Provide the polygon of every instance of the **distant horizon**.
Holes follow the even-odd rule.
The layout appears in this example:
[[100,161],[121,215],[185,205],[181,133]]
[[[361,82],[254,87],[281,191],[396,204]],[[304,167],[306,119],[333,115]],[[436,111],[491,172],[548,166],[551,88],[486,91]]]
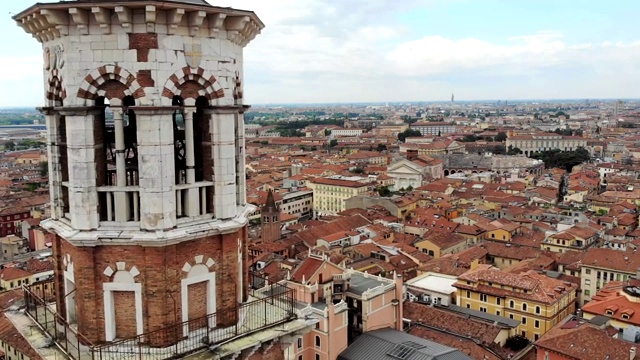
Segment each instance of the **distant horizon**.
[[[502,103],[506,101],[519,104],[524,103],[538,102],[549,103],[578,103],[588,101],[602,102],[621,101],[640,101],[640,98],[558,98],[554,99],[550,98],[532,98],[528,99],[493,99],[471,100],[455,100],[454,102],[443,100],[426,100],[404,101],[383,101],[325,102],[320,102],[298,103],[294,102],[252,103],[245,104],[253,107],[276,107],[280,106],[295,107],[318,106],[334,106],[357,105],[380,105],[384,106],[387,104],[391,105],[410,104],[464,104],[487,103],[495,104],[499,101]],[[36,106],[0,106],[0,110],[31,109],[35,110],[43,105]]]

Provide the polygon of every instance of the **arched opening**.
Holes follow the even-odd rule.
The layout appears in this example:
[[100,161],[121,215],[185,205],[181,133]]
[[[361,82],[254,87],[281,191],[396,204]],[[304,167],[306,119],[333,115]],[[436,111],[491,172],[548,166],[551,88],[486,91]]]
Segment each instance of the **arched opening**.
[[135,99],[131,96],[125,96],[121,99],[112,99],[122,104],[122,107],[113,107],[108,95],[98,97],[95,102],[95,107],[100,110],[94,118],[95,149],[97,177],[96,175],[97,186],[102,188],[98,190],[99,208],[100,221],[109,221],[126,222],[139,220],[139,193],[125,189],[139,184],[139,177],[137,141],[137,125],[136,114],[131,107],[135,106]]
[[204,184],[195,187],[190,184],[213,181],[213,163],[212,144],[210,135],[210,116],[205,112],[209,107],[209,100],[203,96],[197,97],[195,101],[195,108],[184,108],[185,102],[182,96],[173,96],[172,105],[177,107],[173,115],[174,151],[175,171],[175,182],[178,187],[176,197],[177,211],[177,217],[185,217],[201,215],[211,213],[213,208],[213,186]]

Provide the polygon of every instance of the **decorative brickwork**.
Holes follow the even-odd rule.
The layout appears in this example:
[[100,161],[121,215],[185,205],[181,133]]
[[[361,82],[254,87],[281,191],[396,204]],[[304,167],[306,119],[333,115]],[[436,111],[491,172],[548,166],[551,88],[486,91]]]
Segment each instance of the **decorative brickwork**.
[[45,96],[48,106],[62,106],[63,101],[66,97],[66,91],[64,87],[62,79],[57,69],[55,69],[50,72],[50,76],[47,82],[48,87]]
[[[111,100],[116,99],[122,100],[126,96],[130,95],[137,99],[145,96],[144,90],[141,86],[136,77],[125,69],[118,66],[110,65],[105,65],[96,69],[85,77],[78,91],[77,97],[93,101],[100,96],[104,96]],[[86,103],[87,107],[94,104]]]
[[169,80],[166,82],[162,92],[162,96],[170,100],[175,96],[180,96],[184,99],[195,99],[200,96],[205,96],[208,100],[212,100],[224,97],[224,91],[214,76],[207,71],[200,67],[192,69],[187,66],[170,76]]
[[137,62],[148,62],[148,57],[150,49],[158,49],[158,35],[155,33],[129,33],[129,49],[135,49],[137,52]]

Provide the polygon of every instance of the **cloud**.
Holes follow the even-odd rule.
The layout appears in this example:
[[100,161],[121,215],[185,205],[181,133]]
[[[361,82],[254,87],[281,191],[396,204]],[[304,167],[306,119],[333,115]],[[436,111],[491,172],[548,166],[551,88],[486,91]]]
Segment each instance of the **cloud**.
[[[555,29],[513,36],[506,29],[504,39],[475,37],[471,26],[467,37],[455,38],[445,33],[414,33],[408,25],[398,21],[400,15],[421,7],[442,3],[437,0],[404,0],[400,2],[387,0],[281,0],[275,1],[253,0],[221,0],[214,5],[253,10],[267,24],[262,33],[245,49],[244,58],[246,100],[251,103],[396,101],[409,100],[446,100],[454,90],[457,99],[557,97],[640,97],[640,40],[621,42],[614,38],[605,41],[572,43]],[[0,78],[4,99],[13,92],[12,82],[32,82],[31,94],[41,95],[40,54],[32,57],[16,58],[6,55],[0,57]],[[19,64],[19,71],[14,71],[10,64]],[[18,73],[27,74],[18,79]]]

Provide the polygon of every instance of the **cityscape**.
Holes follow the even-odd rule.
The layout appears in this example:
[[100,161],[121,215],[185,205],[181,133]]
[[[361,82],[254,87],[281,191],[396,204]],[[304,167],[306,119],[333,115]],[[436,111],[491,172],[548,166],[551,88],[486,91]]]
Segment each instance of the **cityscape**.
[[[288,6],[250,1],[160,0],[54,0],[43,3],[12,5],[9,25],[37,50],[37,60],[24,62],[24,84],[8,87],[17,75],[0,71],[0,137],[0,360],[216,359],[319,360],[640,360],[640,143],[640,93],[632,85],[640,74],[626,63],[638,60],[639,41],[604,27],[628,16],[606,11],[599,26],[620,38],[618,43],[558,35],[526,18],[509,39],[526,45],[501,45],[490,42],[490,29],[465,30],[462,41],[415,33],[428,25],[419,17],[462,7],[471,13],[479,4],[442,4],[416,0],[393,8],[384,0],[356,4],[305,0]],[[519,5],[483,0],[493,13],[535,10],[526,0]],[[293,28],[301,32],[288,45],[272,46]],[[484,58],[472,64],[458,48],[462,44]],[[330,33],[311,13],[334,20]],[[375,75],[372,65],[355,54],[367,54],[382,67]],[[23,99],[10,100],[11,92],[24,92]],[[537,31],[535,37],[520,36],[519,31]],[[475,82],[491,77],[481,91]],[[586,17],[586,9],[570,9]],[[379,84],[389,83],[384,96]],[[290,77],[274,79],[290,70]]]

